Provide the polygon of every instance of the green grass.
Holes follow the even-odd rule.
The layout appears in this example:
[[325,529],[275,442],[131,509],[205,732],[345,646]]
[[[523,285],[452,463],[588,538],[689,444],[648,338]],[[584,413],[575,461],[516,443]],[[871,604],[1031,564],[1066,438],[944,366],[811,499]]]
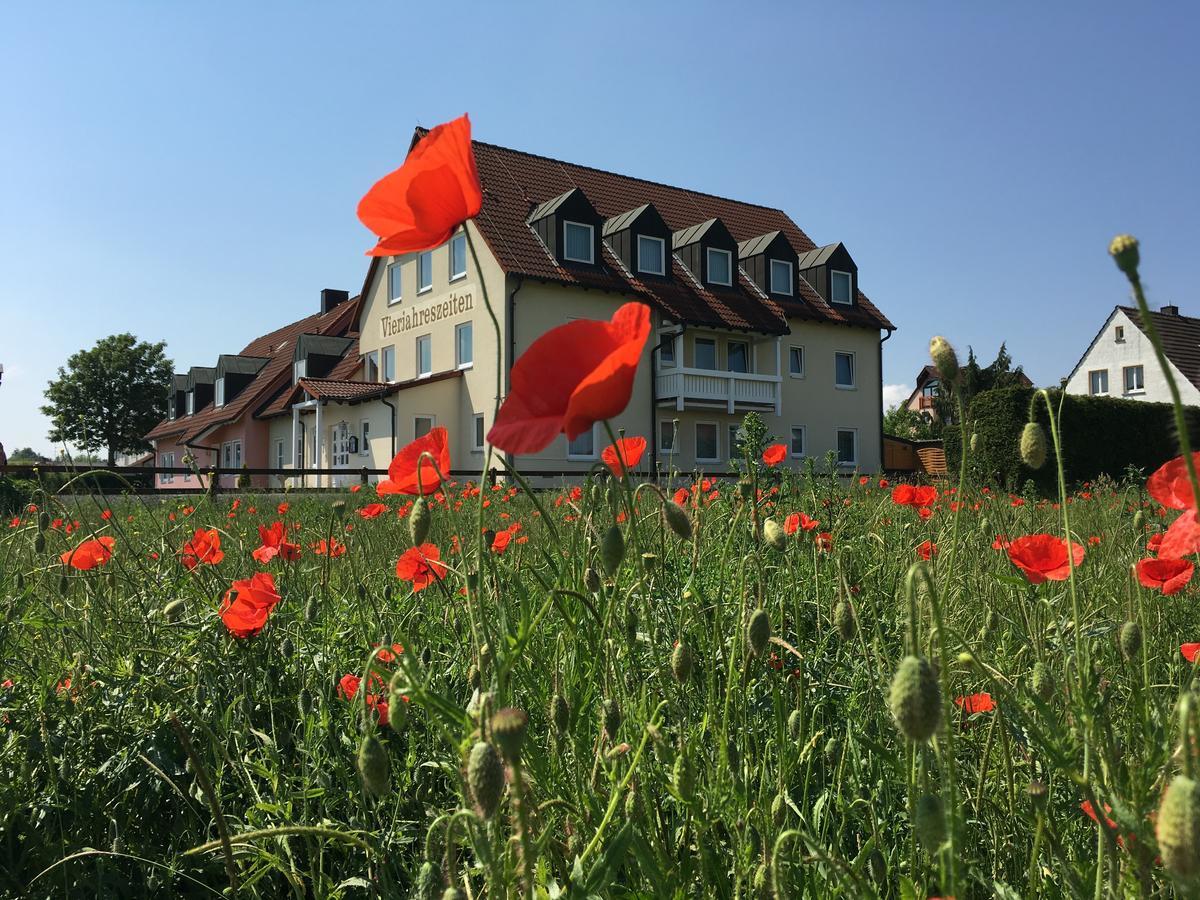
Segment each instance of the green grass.
[[[619,485],[588,484],[577,501],[564,494],[526,494],[485,490],[486,508],[459,483],[434,505],[430,538],[451,568],[446,580],[414,594],[394,569],[411,539],[398,497],[377,520],[355,514],[375,496],[347,493],[343,520],[326,497],[295,497],[282,517],[273,497],[199,499],[189,516],[176,504],[114,503],[108,521],[97,502],[35,497],[49,515],[81,523],[70,537],[28,513],[0,534],[0,679],[13,681],[0,695],[0,895],[39,897],[214,896],[236,884],[242,897],[396,897],[413,893],[423,862],[432,864],[437,897],[450,882],[479,896],[852,897],[1166,896],[1179,889],[1158,864],[1152,819],[1180,743],[1175,704],[1194,676],[1178,647],[1200,635],[1194,590],[1165,598],[1139,587],[1129,567],[1145,554],[1141,520],[1163,527],[1138,485],[1097,484],[1070,499],[1071,526],[1088,553],[1077,573],[1079,623],[1065,581],[1032,587],[992,544],[997,534],[1061,533],[1061,511],[1044,502],[969,489],[956,515],[945,492],[926,521],[873,482],[763,473],[764,500],[754,510],[731,481],[693,512],[693,538],[683,541],[664,526],[659,494],[641,487],[634,519],[624,521],[625,558],[611,577],[599,571],[601,542],[631,498]],[[499,709],[512,706],[528,712],[527,736],[492,819],[481,818],[466,786],[466,758]],[[942,660],[943,723],[932,743],[916,745],[900,736],[888,707],[889,682],[901,658],[911,652]],[[232,580],[271,570],[283,598],[258,637],[232,639],[216,611]],[[380,729],[363,705],[338,696],[339,678],[371,668],[410,698],[404,722]],[[752,521],[804,511],[833,536],[829,553],[801,530],[778,552],[757,537]],[[279,518],[295,524],[305,555],[296,563],[255,564],[258,528]],[[116,537],[113,560],[93,573],[67,573],[58,555],[94,533]],[[914,837],[909,811],[927,794],[944,801],[946,844],[929,846]],[[389,764],[387,792],[368,794],[355,764],[365,735],[377,735]],[[197,527],[220,529],[224,561],[186,571],[178,552]],[[518,521],[527,540],[479,557],[481,525],[498,531]],[[746,629],[755,608],[766,610],[774,639],[755,657]],[[963,718],[952,697],[989,691],[997,710]],[[1079,807],[1088,798],[1111,806],[1117,834],[1100,831]],[[1141,623],[1142,650],[1123,659],[1116,634],[1127,619]],[[308,545],[332,533],[349,548],[336,560],[314,555]],[[694,670],[682,684],[671,671],[676,642],[690,649]],[[373,645],[403,644],[398,662],[371,660]],[[940,548],[921,575],[915,548],[928,538]],[[1039,661],[1052,685],[1041,695],[1030,684]],[[564,701],[569,713],[560,731],[550,712]],[[232,850],[223,853],[217,806]]]

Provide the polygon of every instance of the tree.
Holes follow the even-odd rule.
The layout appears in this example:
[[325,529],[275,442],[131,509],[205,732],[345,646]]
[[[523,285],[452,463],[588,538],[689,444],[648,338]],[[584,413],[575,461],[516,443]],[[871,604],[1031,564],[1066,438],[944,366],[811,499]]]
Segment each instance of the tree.
[[66,442],[91,452],[106,450],[109,466],[114,463],[116,455],[150,449],[143,436],[164,416],[173,363],[164,356],[165,343],[144,343],[127,333],[102,338],[92,349],[79,351],[68,359],[67,368],[58,368],[58,377],[50,382],[44,394],[49,403],[41,409],[51,420],[50,441]]
[[914,440],[922,440],[935,439],[940,436],[942,423],[938,420],[931,420],[901,403],[888,408],[883,419],[883,434]]
[[8,458],[10,464],[32,464],[44,462],[46,458],[29,447],[17,448]]
[[[1021,366],[1013,367],[1013,358],[1002,341],[994,362],[985,367],[980,366],[972,348],[968,346],[968,360],[961,368],[955,387],[964,409],[969,409],[971,401],[976,395],[992,389],[1016,386],[1028,386],[1030,383]],[[956,422],[957,400],[943,391],[934,403],[939,419],[948,424]]]

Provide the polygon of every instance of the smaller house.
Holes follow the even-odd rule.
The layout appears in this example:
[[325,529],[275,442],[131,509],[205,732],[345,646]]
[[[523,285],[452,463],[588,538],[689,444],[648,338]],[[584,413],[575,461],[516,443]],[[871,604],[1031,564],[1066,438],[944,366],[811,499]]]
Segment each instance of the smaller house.
[[935,366],[926,364],[917,377],[914,390],[905,402],[904,407],[919,414],[928,421],[933,421],[937,419],[937,414],[935,402],[940,393],[940,376]]
[[[1145,332],[1142,315],[1136,307],[1116,306],[1066,380],[1065,389],[1068,394],[1115,397],[1153,402],[1172,402],[1167,381],[1159,367],[1152,344]],[[1200,405],[1200,318],[1181,315],[1178,306],[1168,305],[1150,314],[1163,344],[1163,348],[1185,405]]]

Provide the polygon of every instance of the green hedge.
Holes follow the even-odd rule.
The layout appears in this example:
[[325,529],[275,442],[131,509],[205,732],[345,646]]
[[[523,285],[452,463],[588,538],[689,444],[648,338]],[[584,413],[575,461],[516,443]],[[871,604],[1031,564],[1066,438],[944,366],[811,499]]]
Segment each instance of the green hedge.
[[[1172,405],[1098,397],[1065,395],[1056,390],[1049,392],[1056,411],[1062,401],[1060,427],[1063,445],[1064,468],[1068,486],[1091,480],[1104,473],[1118,480],[1132,468],[1148,473],[1179,453]],[[1028,419],[1028,411],[1034,388],[1013,387],[983,392],[975,397],[970,408],[968,432],[979,436],[969,462],[970,473],[984,483],[1017,491],[1029,479],[1046,495],[1056,492],[1056,475],[1053,445],[1046,465],[1036,472],[1022,465],[1019,454],[1020,433]],[[943,434],[948,465],[957,472],[961,455],[961,436],[958,428],[950,425]],[[1200,430],[1200,409],[1189,407],[1185,412],[1194,447]],[[1037,401],[1037,419],[1046,429],[1048,441],[1051,432],[1044,402]]]

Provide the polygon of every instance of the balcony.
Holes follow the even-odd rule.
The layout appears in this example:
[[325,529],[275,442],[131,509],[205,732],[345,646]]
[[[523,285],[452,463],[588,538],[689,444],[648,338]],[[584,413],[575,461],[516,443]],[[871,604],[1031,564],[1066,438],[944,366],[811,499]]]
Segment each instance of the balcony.
[[932,410],[934,407],[936,398],[932,396],[922,395],[918,397],[918,410]]
[[781,414],[781,376],[686,368],[669,368],[656,375],[656,397],[659,403],[674,402],[677,411],[681,411],[690,406],[713,408],[723,404],[729,414],[744,410],[772,410],[776,416]]

